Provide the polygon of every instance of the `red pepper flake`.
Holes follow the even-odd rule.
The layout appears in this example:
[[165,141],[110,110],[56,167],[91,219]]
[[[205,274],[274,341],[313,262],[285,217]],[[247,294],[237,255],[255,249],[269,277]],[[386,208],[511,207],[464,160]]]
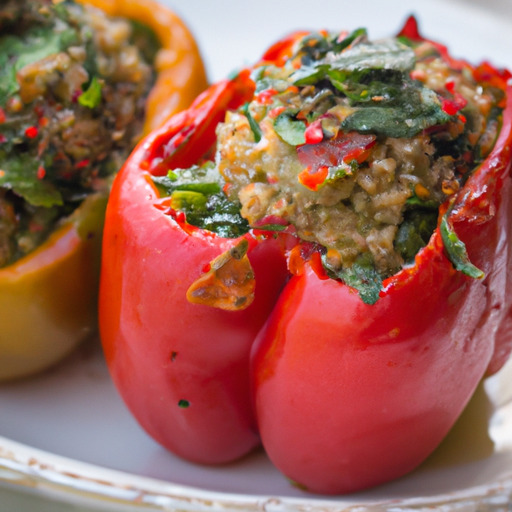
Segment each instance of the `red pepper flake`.
[[272,103],[272,97],[277,94],[277,90],[271,88],[262,91],[255,96],[255,100],[259,103],[264,105],[268,105]]
[[45,168],[41,165],[40,165],[37,170],[37,178],[41,180],[46,176],[46,172]]
[[286,110],[286,107],[282,106],[271,109],[268,113],[268,118],[269,116],[272,120],[273,119],[279,116],[282,112]]
[[441,107],[444,112],[452,116],[456,114],[463,108],[467,105],[467,101],[460,93],[455,93],[454,98],[452,99],[443,98]]
[[38,136],[38,128],[35,126],[30,126],[26,128],[25,132],[25,136],[32,139]]
[[452,80],[445,82],[445,87],[449,92],[453,94],[455,91],[455,82]]
[[298,178],[299,182],[306,187],[313,191],[317,191],[319,187],[323,184],[328,175],[328,166],[323,166],[319,167],[315,172],[312,168],[313,167],[309,166],[299,173]]
[[90,160],[88,159],[83,159],[74,165],[74,168],[77,170],[81,169],[88,166],[90,164]]
[[7,142],[7,138],[4,134],[0,134],[0,144],[3,143]]
[[2,169],[0,169],[0,178],[3,178],[5,176],[6,172]]
[[462,123],[466,123],[467,122],[467,118],[462,114],[460,114],[459,113],[458,118]]
[[38,121],[39,126],[43,128],[47,126],[49,124],[49,120],[48,118],[43,116],[44,117],[40,117]]
[[232,184],[230,183],[226,183],[223,187],[222,189],[225,195],[229,195],[229,191],[232,187]]
[[316,144],[322,141],[324,137],[321,122],[318,118],[317,120],[310,124],[306,129],[304,133],[305,139],[306,144]]
[[4,123],[6,121],[6,117],[5,112],[0,106],[0,124]]
[[458,109],[456,105],[452,101],[445,98],[443,98],[441,107],[443,111],[449,115],[455,115],[458,111]]

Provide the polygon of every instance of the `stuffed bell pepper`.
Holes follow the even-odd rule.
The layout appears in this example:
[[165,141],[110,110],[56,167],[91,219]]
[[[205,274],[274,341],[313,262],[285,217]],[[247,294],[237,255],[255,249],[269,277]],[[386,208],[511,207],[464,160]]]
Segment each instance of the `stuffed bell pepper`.
[[258,64],[210,87],[186,110],[149,135],[127,161],[116,178],[107,208],[100,290],[100,333],[110,372],[127,405],[147,432],[174,454],[197,463],[223,463],[242,456],[261,443],[272,462],[296,485],[311,492],[330,494],[353,492],[399,477],[415,468],[435,449],[457,419],[483,376],[499,370],[511,351],[512,292],[510,283],[512,212],[511,186],[512,100],[509,72],[452,58],[444,46],[421,37],[412,18],[398,36],[373,42],[365,29],[339,33],[296,33],[271,47]]
[[142,134],[155,128],[174,113],[187,107],[207,85],[202,62],[192,36],[175,14],[151,1],[132,0],[128,1],[98,0],[81,2],[40,0],[7,0],[0,9],[0,380],[28,375],[43,369],[59,360],[96,329],[100,247],[105,206],[112,176],[121,166]]

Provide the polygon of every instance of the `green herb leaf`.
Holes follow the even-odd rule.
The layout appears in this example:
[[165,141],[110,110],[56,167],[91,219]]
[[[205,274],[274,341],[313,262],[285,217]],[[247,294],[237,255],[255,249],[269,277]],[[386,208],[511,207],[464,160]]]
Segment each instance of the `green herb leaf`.
[[53,26],[49,27],[36,27],[26,31],[23,38],[13,35],[9,35],[3,36],[0,40],[0,105],[4,105],[7,99],[14,94],[18,92],[19,87],[15,74],[25,66],[41,60],[59,52],[65,49],[78,38],[74,30],[70,29],[62,31],[55,31]]
[[363,27],[355,30],[345,38],[340,40],[338,33],[334,35],[330,34],[326,36],[319,33],[313,33],[304,37],[301,42],[297,55],[301,56],[303,62],[316,61],[320,60],[325,57],[328,53],[340,53],[348,47],[358,39],[366,39],[367,35],[367,31]]
[[206,208],[207,199],[205,195],[199,192],[180,190],[176,190],[171,194],[172,204],[173,208],[183,211],[189,214],[193,214],[201,212]]
[[[328,173],[327,177],[323,183],[332,183],[340,179],[344,178],[348,175],[353,173],[357,168],[357,161],[353,160],[350,164],[343,163],[337,166],[332,166],[328,167]],[[354,168],[353,170],[352,165]]]
[[353,263],[351,267],[345,268],[333,268],[330,264],[325,255],[322,255],[322,262],[324,267],[331,277],[339,279],[349,286],[357,290],[362,301],[367,304],[372,305],[378,301],[382,287],[382,278],[375,267],[371,257],[368,253],[362,255]]
[[83,106],[91,109],[95,108],[101,104],[102,96],[102,86],[96,77],[93,77],[88,87],[78,98],[78,102]]
[[340,41],[337,35],[335,39],[334,38],[332,51],[335,53],[340,53],[353,43],[358,39],[365,39],[367,36],[367,30],[364,28],[357,28],[349,35]]
[[286,111],[277,116],[274,122],[274,129],[281,139],[285,142],[293,146],[301,145],[305,143],[305,131],[306,127],[304,122],[295,119],[293,115]]
[[331,67],[327,64],[316,64],[314,65],[305,65],[300,68],[291,75],[291,79],[293,80],[293,84],[297,86],[313,85],[324,79],[327,75]]
[[404,214],[404,220],[400,225],[398,229],[394,244],[396,250],[402,257],[406,263],[412,262],[419,250],[427,244],[437,224],[438,213],[437,209],[433,210],[422,208],[408,211]]
[[471,263],[468,256],[465,244],[460,240],[449,222],[447,213],[442,218],[440,226],[440,231],[444,246],[450,260],[457,270],[475,279],[481,279],[485,276],[484,272]]
[[393,38],[378,43],[363,42],[338,53],[332,58],[318,61],[314,63],[303,65],[300,69],[293,73],[291,78],[297,86],[309,85],[317,83],[328,77],[335,86],[342,91],[346,88],[342,85],[351,75],[353,83],[360,83],[360,71],[367,73],[371,70],[397,71],[401,73],[406,73],[415,67],[415,55],[413,50]]
[[279,224],[261,224],[263,225],[252,226],[252,228],[263,231],[277,231],[277,232],[286,230],[288,226],[287,225]]
[[353,71],[373,69],[379,69],[394,70],[406,73],[413,68],[415,64],[415,54],[413,50],[395,39],[387,39],[380,42],[363,42],[348,49],[343,52],[338,54],[329,62],[332,69],[352,72]]
[[164,177],[152,177],[162,196],[171,196],[173,208],[182,211],[186,214],[186,219],[189,224],[211,231],[224,238],[236,238],[249,231],[250,227],[247,222],[240,214],[240,203],[228,199],[222,190],[223,182],[213,162],[208,162],[200,166],[196,165],[188,169],[173,169]]
[[37,178],[37,171],[39,164],[30,154],[21,153],[7,158],[0,154],[0,168],[4,171],[0,179],[0,187],[4,187],[10,189],[18,195],[22,197],[29,203],[34,206],[41,206],[46,207],[59,206],[63,204],[62,196],[58,189],[52,183],[47,180]]
[[349,131],[357,131],[361,133],[370,133],[397,138],[409,138],[432,126],[445,123],[451,120],[450,116],[442,110],[440,102],[434,92],[426,88],[410,82],[405,82],[400,95],[394,102],[373,106],[364,106],[357,109],[342,122],[342,129]]
[[252,132],[256,143],[257,143],[261,140],[262,134],[261,130],[258,124],[255,120],[250,112],[249,107],[249,103],[247,103],[243,105],[242,110],[243,114],[247,117]]

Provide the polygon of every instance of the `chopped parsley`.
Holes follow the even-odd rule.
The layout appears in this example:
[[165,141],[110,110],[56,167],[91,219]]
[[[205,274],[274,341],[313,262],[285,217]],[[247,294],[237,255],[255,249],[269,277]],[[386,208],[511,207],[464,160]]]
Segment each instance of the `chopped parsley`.
[[82,92],[78,98],[78,102],[83,106],[88,108],[93,109],[97,107],[101,104],[102,96],[102,85],[98,80],[96,76],[94,76],[91,81],[87,89]]

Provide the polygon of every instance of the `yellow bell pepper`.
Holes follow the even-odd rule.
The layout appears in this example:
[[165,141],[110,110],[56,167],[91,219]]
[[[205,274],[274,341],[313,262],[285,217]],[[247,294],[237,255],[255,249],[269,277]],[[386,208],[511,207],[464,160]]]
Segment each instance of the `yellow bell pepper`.
[[[46,241],[31,253],[12,264],[0,269],[0,381],[28,376],[54,365],[97,330],[97,299],[103,222],[108,192],[91,194],[68,218],[64,219]],[[147,100],[144,132],[148,132],[163,123],[168,117],[185,108],[207,85],[206,75],[201,57],[193,37],[179,17],[166,8],[150,0],[77,0],[81,3],[93,5],[108,14],[136,20],[144,24],[154,32],[161,45],[154,64],[158,76]]]

